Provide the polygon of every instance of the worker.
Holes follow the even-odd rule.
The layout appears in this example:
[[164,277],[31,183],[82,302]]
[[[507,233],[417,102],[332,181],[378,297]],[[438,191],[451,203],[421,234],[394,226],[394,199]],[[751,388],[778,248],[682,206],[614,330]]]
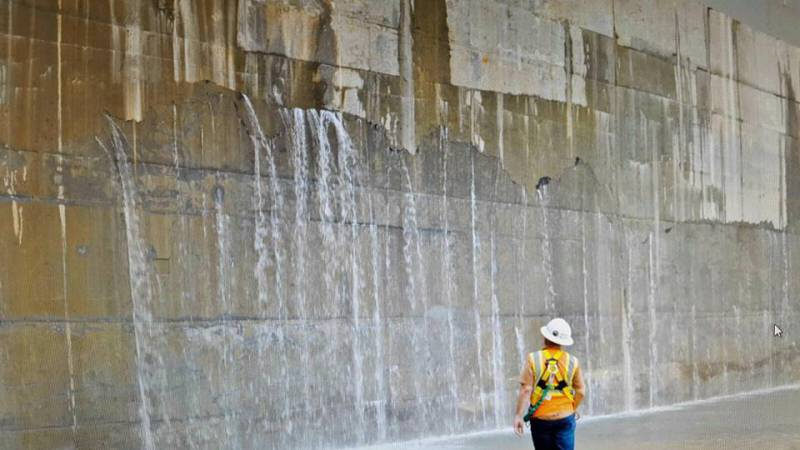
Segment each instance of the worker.
[[520,387],[513,427],[516,434],[522,437],[524,430],[524,422],[530,421],[530,426],[534,448],[538,450],[573,450],[574,446],[577,410],[585,394],[578,359],[562,349],[573,344],[571,329],[568,323],[562,318],[554,318],[540,330],[544,340],[544,348],[528,355],[520,376]]

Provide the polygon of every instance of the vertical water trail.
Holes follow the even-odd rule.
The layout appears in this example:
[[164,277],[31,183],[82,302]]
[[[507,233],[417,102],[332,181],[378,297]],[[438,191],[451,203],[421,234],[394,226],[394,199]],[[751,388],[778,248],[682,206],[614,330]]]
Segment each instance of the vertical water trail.
[[173,118],[173,140],[172,144],[173,160],[173,164],[176,174],[176,180],[180,172],[180,162],[179,155],[178,142],[177,105],[173,102],[172,108]]
[[[70,317],[70,309],[68,303],[67,248],[66,211],[63,182],[58,182],[58,205],[62,247],[61,252],[62,287],[65,333],[65,338],[67,350],[67,364],[69,380],[69,409],[71,416],[71,429],[74,440],[77,432],[77,419],[75,393],[75,376],[74,359],[72,343],[72,325]],[[57,16],[57,63],[56,67],[57,89],[57,163],[57,174],[59,179],[63,181],[63,99],[62,95],[63,83],[62,48],[63,15],[59,12]],[[22,227],[15,227],[15,230],[20,230],[18,237],[20,244],[22,240]],[[58,0],[58,11],[62,8],[61,0]],[[16,205],[12,206],[14,213],[18,212]],[[18,224],[21,216],[15,214]]]
[[[206,192],[202,192],[200,205],[202,230],[202,242],[209,242],[209,237],[208,229],[210,208],[208,202],[208,196]],[[181,355],[190,371],[196,372],[201,370],[197,363],[197,356],[194,346],[184,345],[181,349]],[[194,450],[200,446],[198,442],[202,442],[206,439],[199,433],[187,433],[188,448]],[[190,399],[188,403],[190,409],[197,408],[199,396],[197,390],[193,390],[189,395]],[[191,301],[200,297],[199,290],[206,286],[193,286],[193,290],[188,297]],[[189,325],[193,325],[195,314],[189,312]],[[188,227],[188,221],[185,216],[182,216],[182,227]],[[169,442],[170,447],[178,446],[174,439]],[[187,252],[181,256],[189,258],[191,253]],[[191,326],[185,331],[192,331]],[[192,311],[191,308],[186,311]]]
[[[612,307],[611,302],[611,298],[613,290],[613,282],[614,274],[612,270],[606,270],[604,279],[598,279],[595,283],[595,287],[597,299],[597,305],[593,313],[593,317],[596,323],[601,324],[601,311],[611,311]],[[604,221],[599,213],[594,213],[590,216],[593,220],[595,229],[603,236],[607,236],[606,241],[613,240],[613,231],[610,229],[610,222]],[[606,328],[598,325],[591,330],[597,332],[596,336],[592,336],[592,341],[602,346],[607,345]],[[586,356],[587,370],[591,369],[591,361],[589,355]],[[599,284],[604,280],[605,282],[605,295]],[[606,248],[608,252],[614,250],[610,242]],[[592,262],[596,268],[598,265],[598,257],[595,256],[596,260]],[[615,262],[613,259],[609,262],[609,266],[613,266]],[[604,227],[609,227],[607,231]],[[594,241],[596,244],[599,240]]]
[[351,279],[350,288],[350,296],[352,332],[351,350],[354,364],[351,389],[355,398],[355,402],[357,422],[354,431],[357,443],[362,443],[366,433],[364,426],[366,422],[364,396],[364,381],[363,377],[364,357],[364,349],[362,349],[361,296],[363,289],[363,280],[359,233],[358,206],[355,185],[359,175],[357,171],[359,166],[358,155],[344,125],[341,115],[325,111],[323,114],[336,131],[337,143],[338,191],[337,195],[342,217],[342,221],[345,226],[349,225],[349,234],[342,243],[342,248],[350,249],[347,256],[348,271]]
[[729,222],[743,219],[743,209],[742,162],[741,145],[738,133],[739,128],[738,117],[737,96],[738,88],[737,73],[733,24],[732,19],[719,14],[720,19],[723,23],[720,29],[725,35],[722,40],[725,44],[725,60],[726,70],[724,82],[723,99],[724,103],[723,134],[724,141],[721,154],[722,166],[723,195],[725,200],[725,220]]
[[[775,271],[774,269],[768,272],[765,292],[764,297],[766,300],[766,308],[764,308],[762,315],[763,319],[762,332],[768,332],[772,331],[773,319],[776,320],[777,308],[776,302],[778,301],[775,294],[776,279],[777,277]],[[768,381],[770,387],[775,386],[775,351],[776,347],[773,339],[769,339],[769,348],[767,353]],[[775,268],[777,266],[778,250],[778,238],[775,232],[768,233],[770,250],[767,263],[769,268]]]
[[[68,288],[67,249],[67,232],[66,209],[63,181],[58,185],[58,204],[61,244],[62,293],[65,329],[65,339],[67,350],[67,362],[69,378],[69,409],[72,421],[71,426],[73,437],[76,435],[78,425],[77,420],[75,393],[75,379],[74,358],[72,342],[72,325],[70,315]],[[57,159],[58,164],[56,170],[59,178],[63,176],[63,157],[59,148],[59,153]],[[20,226],[19,240],[20,244],[22,240],[22,233]],[[18,211],[16,207],[12,207],[14,212]],[[59,28],[60,24],[61,15],[59,15]],[[59,134],[59,140],[62,138]],[[19,217],[15,215],[14,218]]]
[[[775,386],[774,377],[774,351],[775,345],[773,339],[768,339],[769,347],[767,353],[768,362],[766,362],[768,375],[768,386],[771,387]],[[769,332],[771,329],[772,323],[770,320],[771,312],[769,308],[762,310],[762,330]]]
[[443,224],[443,275],[445,282],[444,288],[445,304],[447,308],[448,348],[448,360],[449,400],[451,404],[451,420],[448,421],[451,433],[455,431],[459,422],[458,395],[458,370],[456,362],[456,351],[455,347],[456,335],[454,316],[455,305],[453,301],[454,289],[451,248],[452,244],[450,233],[448,190],[448,150],[449,135],[447,127],[441,127],[439,135],[439,148],[443,161],[443,194],[442,198]]
[[522,202],[522,217],[521,242],[518,248],[519,256],[517,262],[518,303],[517,308],[515,332],[518,361],[520,367],[525,364],[527,354],[524,331],[525,327],[523,321],[526,290],[525,275],[527,265],[526,260],[527,234],[528,196],[527,188],[523,185],[521,186]]
[[657,346],[655,340],[657,335],[656,330],[656,315],[655,310],[656,292],[657,288],[656,283],[656,254],[654,242],[655,240],[654,236],[655,232],[650,232],[648,240],[649,269],[648,272],[649,285],[647,301],[648,309],[650,350],[649,361],[649,408],[655,407],[655,398],[657,386]]
[[403,208],[403,254],[407,279],[409,286],[409,297],[412,315],[417,312],[417,294],[415,266],[416,245],[418,238],[418,230],[416,220],[416,206],[413,193],[413,187],[406,163],[403,160],[401,166],[409,191],[402,196],[404,201]]
[[293,257],[293,302],[297,308],[296,312],[300,338],[302,404],[307,406],[302,411],[303,423],[310,423],[312,419],[312,396],[310,391],[312,382],[309,376],[311,371],[311,346],[308,321],[306,281],[306,260],[308,236],[308,175],[309,151],[306,132],[306,123],[304,111],[300,109],[284,110],[280,112],[284,125],[288,129],[291,148],[291,160],[293,185],[295,200],[294,213],[294,229],[291,236],[291,246]]
[[[336,230],[334,226],[335,216],[334,210],[335,194],[334,189],[335,185],[331,143],[328,137],[327,117],[314,110],[308,110],[306,117],[317,152],[315,162],[317,171],[316,177],[317,210],[320,220],[320,230],[322,234],[322,247],[318,250],[323,274],[324,294],[321,298],[325,299],[326,303],[321,307],[321,313],[326,316],[337,314],[342,314],[336,309],[327,309],[324,307],[333,304],[335,308],[339,307],[341,299],[341,293],[337,283],[338,267],[340,263],[337,258],[338,252]],[[323,410],[325,406],[325,399],[333,395],[343,397],[347,394],[342,390],[350,387],[337,385],[326,388],[325,395],[318,395],[313,402],[313,411]],[[322,361],[319,366],[321,373],[337,369],[332,361]],[[338,342],[325,343],[325,350],[338,347]],[[326,378],[322,375],[314,375],[319,382],[324,382]]]
[[[390,235],[390,219],[392,211],[392,202],[388,201],[389,196],[390,180],[392,179],[393,165],[387,161],[385,176],[386,183],[384,187],[387,201],[383,201],[383,213],[385,238],[383,242],[383,250],[384,254],[383,267],[384,281],[386,285],[391,286],[389,280],[390,275],[400,271],[400,268],[393,268],[392,259],[392,249]],[[399,329],[397,322],[391,323],[385,324],[387,342],[391,351],[391,343],[394,338],[393,331]],[[391,390],[387,389],[386,405],[388,406],[391,396]],[[388,296],[388,287],[385,287],[383,292]],[[392,379],[390,371],[390,381]]]
[[[497,289],[497,277],[498,273],[497,260],[497,240],[496,236],[497,222],[497,185],[500,175],[496,174],[495,180],[490,241],[490,255],[491,261],[490,274],[492,349],[492,367],[494,402],[493,402],[495,421],[494,425],[498,427],[502,425],[506,410],[506,396],[504,374],[504,360],[502,334],[500,319],[500,310]],[[502,170],[498,159],[497,173]]]
[[321,251],[325,269],[324,280],[326,292],[335,292],[333,269],[332,265],[335,253],[335,231],[333,225],[334,218],[332,188],[334,183],[331,156],[332,152],[327,133],[327,127],[323,117],[316,111],[310,110],[306,113],[312,135],[316,142],[317,150],[317,158],[316,163],[318,171],[317,178],[318,213],[321,221],[323,244]]
[[[697,361],[698,357],[692,357],[692,366],[693,400],[698,400],[699,396],[699,373]],[[691,345],[693,349],[692,353],[694,356],[697,349],[697,333],[700,331],[697,326],[697,319],[696,306],[693,302],[691,310],[691,325],[693,332]],[[737,323],[737,329],[739,325],[739,317],[740,315],[738,310],[734,305],[734,311]]]
[[387,433],[387,422],[386,407],[389,401],[384,396],[386,389],[384,373],[384,351],[383,347],[384,337],[384,324],[382,318],[381,274],[379,269],[381,265],[377,219],[374,209],[373,198],[371,194],[367,196],[368,202],[370,245],[372,273],[373,308],[372,321],[373,335],[371,340],[375,347],[374,380],[376,384],[376,410],[377,440],[382,441],[386,439]]
[[[254,235],[254,249],[257,255],[257,260],[254,275],[257,282],[257,288],[258,302],[260,311],[266,311],[269,303],[269,283],[266,275],[269,262],[269,252],[267,246],[267,240],[269,231],[268,218],[266,212],[266,204],[263,192],[261,168],[261,144],[253,131],[249,135],[253,147],[254,163],[254,171],[253,178],[255,222]],[[250,113],[252,109],[248,97],[244,96],[245,102],[248,106],[248,127],[251,131],[255,127],[250,116],[255,117],[255,113]]]
[[[11,217],[13,233],[17,239],[18,245],[21,245],[23,241],[24,231],[24,223],[23,206],[17,202],[17,198],[15,185],[17,181],[17,170],[11,170],[13,171],[7,172],[3,179],[3,183],[11,200],[10,204],[11,208]],[[60,186],[60,191],[63,191],[63,186]],[[63,160],[63,156],[58,158]]]
[[622,316],[623,322],[622,331],[623,369],[625,410],[629,411],[635,409],[634,398],[634,386],[631,349],[632,345],[633,326],[632,313],[633,281],[633,265],[632,265],[634,242],[626,235],[623,237],[627,251],[627,270],[626,291],[623,299],[622,308]]
[[152,357],[147,340],[151,333],[152,321],[151,307],[153,298],[150,280],[150,271],[137,211],[136,188],[131,165],[126,150],[127,143],[121,131],[113,119],[107,117],[111,128],[113,152],[98,139],[98,143],[106,152],[114,163],[123,196],[123,211],[125,219],[128,257],[129,281],[133,306],[132,315],[136,361],[136,377],[139,398],[138,413],[140,422],[142,443],[145,450],[156,450],[151,427],[150,403],[147,391],[149,387],[148,376],[150,372],[148,360]]
[[497,266],[496,233],[494,225],[493,227],[490,238],[491,256],[491,275],[490,279],[491,287],[492,340],[492,364],[494,392],[494,404],[495,426],[499,427],[503,422],[504,417],[506,414],[506,396],[504,374],[504,362],[502,333],[500,321],[500,311],[496,284],[497,272]]
[[[417,216],[416,196],[408,167],[403,158],[401,165],[403,175],[409,190],[404,194],[403,217],[403,250],[404,262],[411,304],[411,314],[413,318],[411,334],[414,353],[414,372],[415,376],[414,385],[416,402],[422,426],[426,426],[429,422],[426,404],[428,394],[423,384],[427,379],[426,372],[431,362],[428,335],[428,311],[424,262],[421,253],[420,237]],[[419,315],[422,319],[422,324],[416,323]]]
[[556,294],[553,279],[551,240],[549,232],[549,206],[548,183],[537,187],[537,194],[541,209],[543,224],[543,235],[541,243],[543,269],[545,273],[545,278],[547,293],[545,296],[545,314],[552,315],[555,311]]
[[[723,345],[721,353],[722,365],[723,395],[730,392],[730,388],[727,357],[727,347]],[[720,342],[728,342],[728,328],[724,322],[720,325],[722,338]],[[712,300],[711,304],[716,304],[716,299],[714,296],[713,286],[711,292],[712,296]],[[745,274],[746,282],[748,285],[750,284],[749,273]],[[724,303],[724,298],[720,300]],[[741,294],[741,287],[740,289],[740,296]]]
[[[791,264],[790,248],[787,242],[787,231],[784,230],[779,232],[781,233],[781,248],[783,271],[783,279],[781,297],[781,304],[779,314],[775,320],[776,323],[790,323],[791,319],[790,314],[790,288],[791,272],[790,268]],[[786,380],[780,380],[781,384]]]
[[475,162],[475,154],[473,150],[470,160],[470,177],[471,181],[470,190],[470,205],[471,209],[470,222],[472,241],[472,266],[473,288],[473,312],[475,325],[476,355],[478,362],[478,379],[476,384],[481,410],[482,424],[486,426],[486,411],[484,394],[483,389],[483,376],[482,331],[480,311],[480,288],[479,284],[480,264],[480,240],[477,228],[477,217],[478,211],[476,187]]
[[[660,214],[661,210],[660,199],[660,161],[658,155],[657,133],[649,133],[649,123],[642,112],[640,118],[645,135],[643,140],[650,146],[652,163],[651,180],[651,187],[653,211],[653,229],[649,236],[648,242],[649,246],[649,280],[648,307],[650,327],[650,340],[649,407],[655,406],[656,394],[659,387],[658,367],[658,355],[656,304],[658,293],[658,285],[660,281],[660,237],[661,231]],[[652,137],[652,142],[649,142],[649,137]]]
[[[224,198],[224,192],[222,186],[216,186],[214,190],[214,207],[216,226],[216,236],[218,256],[217,269],[217,297],[221,305],[221,324],[223,344],[222,352],[223,356],[223,376],[226,382],[221,388],[223,392],[223,404],[226,439],[226,443],[235,448],[240,448],[241,444],[234,446],[234,435],[238,439],[239,434],[232,431],[232,403],[230,393],[231,386],[238,386],[231,374],[231,337],[229,333],[229,325],[227,320],[231,313],[230,304],[230,276],[229,269],[232,262],[230,250],[228,231],[228,223],[229,219],[224,212],[223,206]],[[218,180],[221,175],[217,174]]]
[[[410,199],[413,203],[411,210],[413,213],[413,223],[415,231],[415,242],[416,276],[419,280],[418,287],[420,290],[419,300],[421,304],[422,319],[423,347],[423,357],[426,379],[433,374],[433,358],[430,338],[432,334],[430,323],[428,291],[428,284],[426,278],[428,271],[426,264],[426,259],[423,255],[422,250],[422,241],[418,221],[418,210],[417,206],[418,194],[414,192],[413,186],[410,190],[411,195]],[[422,417],[426,424],[430,424],[432,419],[430,416],[431,412],[429,406],[426,405]],[[426,397],[430,398],[434,393],[429,389],[425,389]],[[406,181],[411,181],[409,176]]]
[[[68,302],[67,249],[66,216],[66,208],[64,196],[64,187],[63,182],[58,182],[58,205],[62,247],[61,267],[62,271],[62,288],[66,344],[67,348],[67,361],[69,380],[69,409],[72,421],[71,426],[72,433],[74,439],[77,429],[77,420],[75,394],[75,383],[74,360],[72,344],[72,327]],[[57,87],[57,170],[58,179],[63,180],[63,98],[63,69],[62,60],[63,16],[60,12],[57,16],[57,45],[56,49],[57,57],[56,71]],[[22,225],[21,216],[15,202],[13,202],[12,211],[16,214],[12,217],[16,220],[14,231],[19,230],[18,237],[20,244],[22,240]],[[58,11],[62,9],[62,1],[58,0]]]
[[[275,276],[275,293],[278,321],[275,327],[281,361],[280,378],[284,385],[281,394],[283,402],[282,418],[288,430],[281,436],[286,437],[292,435],[291,404],[287,372],[288,363],[286,350],[285,327],[288,319],[284,296],[283,276],[284,260],[281,214],[285,208],[272,147],[265,134],[256,114],[252,103],[247,95],[242,94],[245,111],[245,120],[254,150],[254,173],[256,189],[257,214],[256,227],[256,249],[259,254],[256,275],[260,289],[269,287],[266,270],[270,260],[269,255],[271,250]],[[269,187],[272,199],[269,209],[269,222],[263,210],[266,206],[262,190],[262,180],[260,155],[263,150],[267,166]],[[260,291],[259,300],[263,299]],[[266,301],[266,293],[263,298]],[[261,303],[262,307],[267,305]]]
[[[585,363],[586,372],[584,374],[586,384],[590,391],[594,390],[592,384],[592,372],[590,354],[591,356],[590,346],[589,331],[591,330],[589,320],[589,294],[588,290],[589,280],[589,276],[587,266],[586,216],[587,214],[585,207],[580,214],[581,230],[581,246],[582,290],[583,302],[584,352],[586,352]],[[587,414],[591,415],[593,412],[593,394],[586,397],[586,406]]]
[[[737,305],[733,305],[732,307],[734,314],[734,324],[736,330],[742,330],[741,325],[741,313]],[[742,343],[743,333],[737,331],[736,336],[736,343],[735,341],[736,348],[745,348]],[[754,358],[750,357],[748,363],[755,365]],[[740,387],[737,382],[737,392]]]

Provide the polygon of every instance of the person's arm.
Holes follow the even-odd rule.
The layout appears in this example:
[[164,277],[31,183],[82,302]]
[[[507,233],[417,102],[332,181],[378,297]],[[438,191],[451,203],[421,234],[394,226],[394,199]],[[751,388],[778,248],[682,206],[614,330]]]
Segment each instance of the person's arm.
[[574,399],[574,407],[576,412],[585,395],[585,386],[582,379],[580,367],[577,367],[573,376],[572,386],[575,392]]
[[533,389],[533,374],[529,363],[526,360],[525,368],[524,366],[520,378],[520,387],[518,397],[516,404],[516,408],[514,420],[514,431],[518,436],[522,436],[524,432],[524,423],[523,418],[529,406],[531,393]]

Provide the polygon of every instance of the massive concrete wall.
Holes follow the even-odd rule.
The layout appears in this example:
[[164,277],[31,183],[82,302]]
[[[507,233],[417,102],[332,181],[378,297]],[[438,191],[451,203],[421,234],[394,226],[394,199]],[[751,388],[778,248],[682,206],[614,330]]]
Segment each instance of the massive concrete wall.
[[[692,1],[329,0],[18,1],[0,6],[0,176],[0,448],[277,448],[335,446],[507,426],[522,357],[539,342],[535,330],[553,314],[570,319],[589,385],[589,414],[636,409],[798,382],[800,350],[790,324],[798,322],[800,183],[799,127],[800,51]],[[788,329],[783,340],[769,336],[774,321]]]

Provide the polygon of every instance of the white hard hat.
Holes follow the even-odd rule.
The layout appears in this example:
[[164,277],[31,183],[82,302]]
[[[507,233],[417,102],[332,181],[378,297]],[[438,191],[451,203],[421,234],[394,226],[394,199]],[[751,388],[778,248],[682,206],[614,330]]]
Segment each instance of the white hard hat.
[[554,318],[545,326],[540,329],[541,333],[545,338],[554,343],[565,346],[571,346],[574,342],[571,336],[571,328],[565,320],[561,318]]

